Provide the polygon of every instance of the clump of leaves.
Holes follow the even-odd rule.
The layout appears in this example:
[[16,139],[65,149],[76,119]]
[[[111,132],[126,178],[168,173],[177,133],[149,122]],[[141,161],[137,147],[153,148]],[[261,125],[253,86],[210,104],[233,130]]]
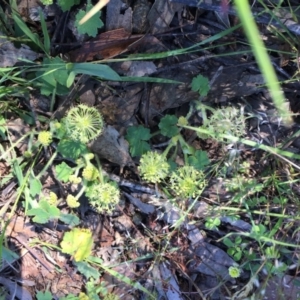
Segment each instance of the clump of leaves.
[[[178,124],[187,124],[187,120],[183,117],[179,118],[173,115],[165,115],[160,121],[158,125],[160,131],[151,134],[149,129],[142,126],[133,126],[128,129],[127,132],[126,138],[129,143],[130,147],[130,152],[132,156],[141,156],[145,154],[151,150],[149,141],[152,137],[158,134],[162,134],[166,137],[170,138],[169,144],[163,154],[166,158],[172,147],[176,149],[179,144],[184,154],[185,163],[192,166],[198,170],[203,170],[210,162],[207,155],[207,152],[195,149],[189,145],[187,143],[181,133]],[[150,176],[154,181],[149,182],[157,182],[163,178],[160,175],[157,180],[154,177]],[[171,161],[167,161],[172,165],[176,164]],[[149,160],[153,159],[149,153]],[[143,178],[147,181],[149,179]],[[165,172],[164,170],[161,172]]]

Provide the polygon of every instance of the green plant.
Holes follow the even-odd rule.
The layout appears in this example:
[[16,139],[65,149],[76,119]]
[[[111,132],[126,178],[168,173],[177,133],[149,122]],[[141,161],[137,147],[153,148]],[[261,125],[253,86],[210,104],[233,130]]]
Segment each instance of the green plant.
[[143,155],[140,161],[140,163],[139,170],[141,175],[146,181],[154,183],[158,183],[164,179],[168,176],[169,169],[169,165],[164,155],[162,155],[156,152],[152,152],[150,151]]
[[63,239],[61,243],[62,252],[68,254],[72,255],[72,256],[76,262],[81,261],[87,258],[91,253],[93,242],[92,236],[92,232],[90,230],[86,229],[82,229],[74,228],[72,231],[65,233]]
[[[182,117],[178,119],[176,116],[167,115],[161,119],[158,125],[160,130],[152,134],[151,134],[149,129],[145,128],[141,125],[137,126],[133,126],[128,128],[126,138],[128,140],[130,147],[130,151],[132,156],[140,156],[150,151],[150,145],[148,142],[152,138],[160,134],[170,139],[168,142],[168,146],[162,155],[163,157],[167,157],[171,149],[176,148],[168,163],[172,163],[172,160],[175,156],[179,145],[184,155],[185,161],[188,165],[192,165],[198,170],[202,170],[209,164],[209,160],[206,151],[197,150],[190,146],[185,140],[181,133],[180,126],[184,126],[187,124],[187,120]],[[149,159],[153,159],[159,156],[156,154],[148,154]],[[147,158],[146,161],[151,165]],[[158,166],[160,162],[156,162]],[[165,164],[163,169],[165,171]],[[143,162],[144,158],[140,161]]]
[[240,276],[241,272],[239,268],[237,267],[233,267],[233,266],[229,268],[229,273],[230,277],[235,278],[241,277]]
[[46,292],[38,291],[36,294],[36,296],[37,300],[52,300],[52,295],[50,291],[44,291]]
[[67,134],[74,140],[79,141],[83,143],[86,143],[91,141],[101,134],[103,129],[104,123],[103,119],[100,113],[97,109],[93,107],[89,107],[85,105],[79,105],[72,108],[68,111],[66,116],[63,120],[64,125],[66,129]]
[[[75,24],[79,33],[82,34],[87,34],[90,36],[94,37],[97,35],[98,29],[102,28],[104,24],[100,18],[101,14],[101,11],[99,11],[91,17],[88,21],[81,25],[79,22],[87,12],[91,10],[93,6],[91,5],[91,1],[88,0],[87,3],[86,7],[86,11],[83,10],[79,10],[75,17],[76,21]],[[70,0],[72,1],[64,0],[58,0],[58,4],[61,8],[63,12],[68,11],[75,5],[76,5],[80,4],[80,0]],[[41,2],[45,5],[49,5],[53,4],[53,0],[42,0]]]
[[[286,107],[286,102],[278,81],[277,77],[266,49],[262,41],[259,37],[260,35],[256,24],[252,16],[251,8],[249,2],[246,0],[235,0],[234,2],[235,4],[244,29],[255,57],[266,82],[268,88],[272,96],[275,105],[280,115],[283,119],[286,125],[292,125],[292,118],[290,113]],[[259,2],[263,3],[262,1]]]

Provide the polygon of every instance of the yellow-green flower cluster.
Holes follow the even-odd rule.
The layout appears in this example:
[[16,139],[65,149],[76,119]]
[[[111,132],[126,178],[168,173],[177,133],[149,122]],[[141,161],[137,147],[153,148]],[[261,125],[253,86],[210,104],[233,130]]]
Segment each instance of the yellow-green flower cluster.
[[140,165],[138,168],[140,174],[144,180],[152,183],[156,183],[160,182],[168,176],[169,170],[169,165],[166,159],[163,155],[156,152],[148,152],[142,156],[140,160]]
[[206,186],[206,182],[204,173],[195,169],[194,167],[190,166],[184,166],[179,168],[171,174],[170,181],[171,188],[174,193],[178,196],[184,198],[194,197]]
[[107,182],[105,183],[99,183],[91,185],[87,190],[86,195],[89,198],[89,202],[97,211],[102,212],[111,212],[114,208],[119,202],[120,198],[120,192],[117,185],[116,185],[112,182]]
[[240,277],[241,273],[240,269],[238,267],[232,266],[228,269],[230,277],[235,278],[236,278]]
[[50,192],[49,195],[48,201],[50,205],[52,205],[56,206],[58,201],[57,195],[53,192]]
[[99,176],[99,172],[97,168],[93,165],[92,164],[88,164],[83,170],[82,176],[85,180],[89,181],[93,181],[96,180]]
[[79,299],[80,300],[89,300],[90,299],[86,294],[81,292],[78,297]]
[[229,134],[234,136],[239,137],[245,134],[246,128],[246,119],[241,110],[234,107],[229,107],[217,109],[210,118],[206,126],[210,132],[215,132],[216,136],[219,134]]
[[64,119],[64,124],[66,128],[68,135],[71,139],[79,141],[83,143],[86,143],[94,139],[101,134],[102,130],[103,132],[104,122],[102,116],[96,108],[92,107],[82,104],[81,104],[76,107],[71,108]]
[[66,199],[67,205],[71,208],[76,208],[80,206],[80,204],[77,198],[70,194],[69,194]]
[[73,174],[69,176],[69,181],[74,184],[78,184],[83,180],[81,178],[76,176],[76,175]]
[[40,133],[39,131],[38,137],[38,141],[44,146],[49,146],[52,141],[52,133],[48,131],[41,131]]

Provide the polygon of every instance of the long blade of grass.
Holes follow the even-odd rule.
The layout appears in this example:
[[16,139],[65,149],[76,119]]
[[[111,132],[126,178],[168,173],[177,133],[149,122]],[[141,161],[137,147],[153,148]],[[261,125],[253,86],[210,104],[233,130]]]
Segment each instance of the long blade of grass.
[[286,125],[292,125],[292,118],[290,112],[286,108],[286,102],[282,91],[275,72],[263,42],[260,38],[259,32],[251,12],[251,8],[247,0],[235,0],[235,4],[244,29],[247,37],[249,41],[255,57],[261,71],[265,79],[268,88],[272,97],[275,106],[283,120]]
[[[224,139],[235,143],[241,143],[252,147],[255,148],[263,150],[271,154],[287,157],[293,159],[300,159],[300,155],[287,151],[276,148],[255,142],[250,140],[237,137],[227,134],[220,134],[216,137],[218,138]],[[179,126],[181,127],[189,129],[212,137],[212,138],[216,138],[213,132],[210,131],[206,129],[193,127],[191,126]]]
[[19,16],[16,12],[13,11],[12,15],[13,19],[15,22],[27,37],[40,48],[47,54],[47,52],[43,44],[39,39],[38,35],[33,33],[32,32],[27,25]]
[[41,11],[39,12],[41,25],[44,38],[44,47],[47,55],[49,56],[50,54],[50,38],[48,32],[46,23],[44,17],[43,13]]

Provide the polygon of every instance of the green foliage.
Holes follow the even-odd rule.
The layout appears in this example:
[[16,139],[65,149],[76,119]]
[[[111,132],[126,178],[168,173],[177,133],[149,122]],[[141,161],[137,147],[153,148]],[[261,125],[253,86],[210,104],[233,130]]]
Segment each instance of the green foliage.
[[37,300],[52,300],[52,295],[49,291],[41,292],[43,291],[38,291],[36,294],[36,296]]
[[33,221],[37,223],[44,224],[54,219],[58,219],[60,215],[60,210],[55,206],[51,205],[45,200],[41,200],[38,204],[38,206],[39,207],[30,209],[27,213],[28,216],[34,216],[33,219]]
[[208,217],[207,219],[206,217],[205,227],[210,230],[217,230],[221,223],[220,219],[216,217]]
[[130,152],[133,157],[140,156],[149,151],[150,151],[150,146],[148,142],[146,141],[149,141],[151,137],[150,130],[140,125],[138,126],[133,126],[128,128],[126,138],[129,143],[130,147]]
[[58,0],[57,2],[58,4],[61,8],[63,12],[70,10],[70,9],[72,6],[80,4],[80,0]]
[[30,194],[32,197],[36,197],[35,196],[40,194],[42,189],[42,184],[39,179],[36,178],[31,176],[30,179]]
[[200,96],[204,96],[203,97],[207,96],[208,93],[210,89],[209,81],[208,78],[205,77],[201,75],[196,76],[198,77],[193,78],[192,83],[192,90],[196,92],[199,92]]
[[91,265],[84,261],[80,261],[76,262],[73,262],[73,264],[77,267],[78,271],[88,279],[92,277],[96,280],[100,277],[100,274],[98,270],[90,266]]
[[70,175],[73,173],[73,169],[68,166],[65,162],[63,162],[60,164],[55,166],[56,173],[57,175],[57,179],[63,182],[68,182],[69,180]]
[[44,5],[49,5],[53,4],[53,0],[41,0],[41,3]]
[[196,150],[194,154],[190,156],[188,156],[188,164],[192,166],[196,169],[199,170],[203,170],[208,164],[209,166],[210,161],[209,159],[206,151]]
[[59,143],[58,144],[57,150],[63,157],[68,158],[75,160],[81,156],[79,155],[81,155],[87,152],[87,146],[79,141],[76,141],[68,139],[61,139]]
[[0,137],[4,139],[5,139],[6,135],[6,130],[5,123],[6,123],[5,119],[1,114],[0,116]]
[[63,222],[71,227],[72,227],[76,226],[80,224],[80,220],[76,215],[68,214],[61,213],[59,217],[59,220]]
[[83,260],[87,258],[91,253],[92,248],[93,244],[92,233],[90,230],[86,229],[73,228],[70,232],[66,232],[61,243],[62,252],[68,254],[72,255],[75,261],[78,262]]
[[179,132],[179,128],[177,127],[178,119],[176,116],[172,115],[165,115],[160,121],[159,126],[161,134],[170,138],[178,134]]
[[241,249],[242,238],[239,236],[237,236],[233,242],[230,238],[225,238],[223,241],[224,244],[228,247],[227,252],[234,260],[238,262],[242,258],[243,252],[242,247]]
[[86,11],[82,10],[79,10],[78,14],[76,16],[76,21],[75,23],[77,27],[78,32],[81,34],[88,34],[89,36],[96,37],[99,28],[102,28],[104,24],[100,18],[101,16],[101,11],[98,12],[83,24],[80,25],[79,22],[84,16],[87,12],[91,10],[93,6],[88,4],[86,7]]
[[66,64],[63,60],[58,57],[53,58],[49,58],[45,57],[43,60],[42,68],[38,71],[36,73],[40,87],[40,90],[43,95],[49,96],[54,92],[59,95],[63,95],[68,93],[69,89],[67,87],[67,81],[69,74],[68,70],[66,68]]

